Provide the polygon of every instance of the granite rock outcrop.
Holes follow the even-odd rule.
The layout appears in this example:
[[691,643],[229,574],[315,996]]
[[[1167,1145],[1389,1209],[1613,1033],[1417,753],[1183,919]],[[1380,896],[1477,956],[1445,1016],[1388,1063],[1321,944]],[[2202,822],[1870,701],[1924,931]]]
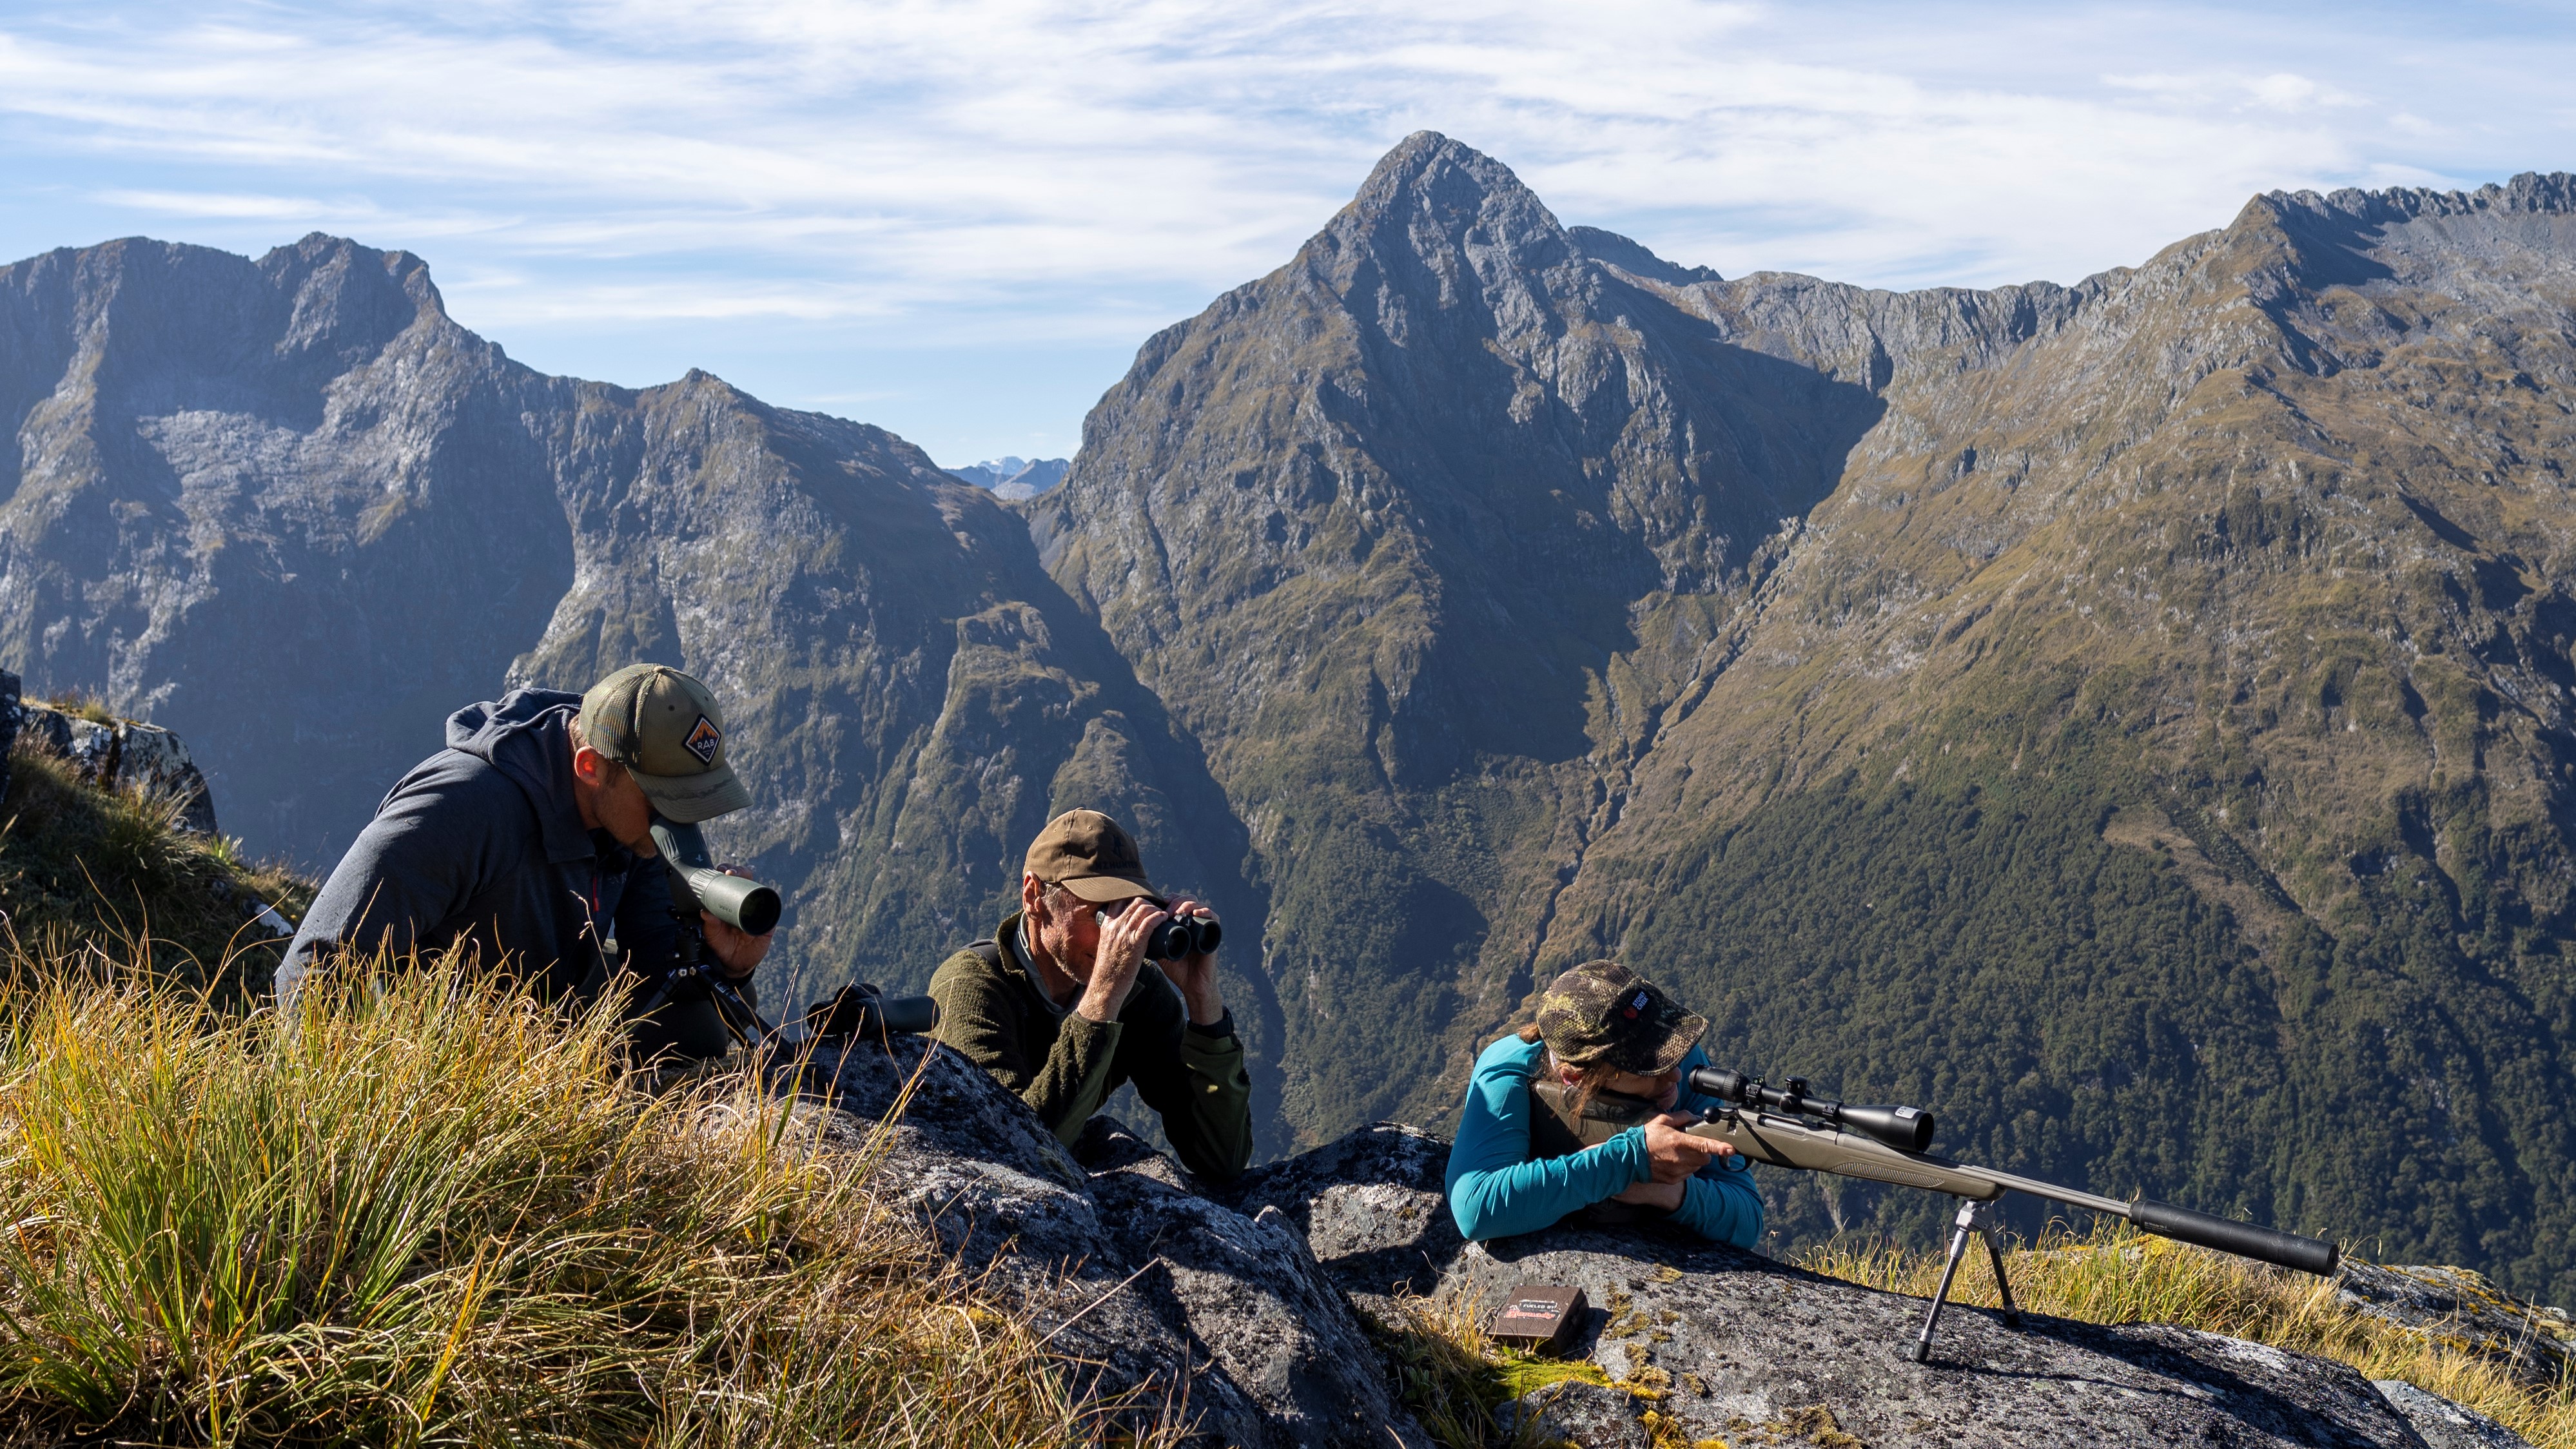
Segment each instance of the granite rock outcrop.
[[180,829],[209,836],[220,834],[209,787],[183,740],[170,730],[138,721],[110,717],[102,720],[44,702],[20,701],[16,737],[68,761],[85,781],[108,790],[138,789],[172,801]]
[[1194,1422],[1204,1443],[1248,1449],[1430,1447],[1432,1442],[1400,1404],[1360,1321],[1287,1218],[1275,1209],[1244,1214],[1202,1195],[1178,1165],[1106,1118],[1096,1119],[1069,1153],[1019,1100],[954,1053],[912,1037],[818,1051],[792,1085],[828,1103],[826,1141],[840,1151],[882,1152],[876,1170],[969,1266],[1012,1286],[1088,1390],[1126,1403],[1135,1423]]
[[796,1086],[823,1102],[833,1150],[881,1153],[876,1171],[968,1261],[1013,1285],[1098,1393],[1126,1393],[1139,1420],[1194,1421],[1208,1441],[1247,1445],[1428,1445],[1428,1436],[1402,1406],[1378,1343],[1412,1328],[1399,1296],[1481,1319],[1501,1297],[1530,1282],[1581,1287],[1591,1307],[1561,1350],[1594,1374],[1534,1390],[1503,1411],[1588,1448],[1679,1442],[1937,1447],[2225,1443],[2252,1446],[2517,1446],[2523,1441],[2471,1412],[2398,1381],[2376,1384],[2339,1363],[2167,1325],[2098,1326],[2028,1314],[2015,1328],[1987,1309],[1953,1308],[1928,1366],[1905,1359],[1924,1304],[1681,1235],[1556,1230],[1476,1245],[1459,1239],[1439,1188],[1445,1141],[1384,1123],[1222,1184],[1200,1183],[1111,1118],[1095,1118],[1068,1152],[1009,1094],[946,1050],[900,1039],[820,1053]]

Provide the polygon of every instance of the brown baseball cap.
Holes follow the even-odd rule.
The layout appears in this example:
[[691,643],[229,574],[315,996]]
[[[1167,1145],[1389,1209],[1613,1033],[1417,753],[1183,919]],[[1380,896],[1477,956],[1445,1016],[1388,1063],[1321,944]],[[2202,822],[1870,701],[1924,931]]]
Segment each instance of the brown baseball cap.
[[584,740],[599,754],[626,766],[656,811],[674,823],[695,824],[750,805],[751,798],[725,759],[722,716],[712,695],[700,681],[667,666],[639,664],[620,669],[598,682],[584,697],[581,712]]
[[1136,842],[1115,820],[1097,810],[1077,809],[1060,814],[1045,827],[1027,852],[1023,870],[1043,882],[1058,882],[1083,900],[1102,905],[1144,896],[1158,905],[1163,901],[1147,879]]
[[1552,981],[1542,995],[1536,1018],[1542,1039],[1559,1062],[1571,1066],[1604,1065],[1622,1071],[1654,1076],[1679,1064],[1707,1029],[1706,1019],[1671,1002],[1658,988],[1615,961],[1598,960],[1573,967]]

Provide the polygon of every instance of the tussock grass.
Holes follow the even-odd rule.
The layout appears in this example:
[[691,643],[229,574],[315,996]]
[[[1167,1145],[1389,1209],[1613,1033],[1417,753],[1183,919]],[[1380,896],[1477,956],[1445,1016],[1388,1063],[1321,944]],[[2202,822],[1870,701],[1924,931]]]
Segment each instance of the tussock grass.
[[23,741],[11,752],[8,793],[0,802],[0,948],[58,965],[82,959],[102,979],[141,963],[160,977],[197,986],[224,1004],[241,1004],[268,988],[283,941],[254,918],[263,903],[296,920],[313,897],[313,886],[279,865],[250,863],[235,840],[190,834],[177,828],[182,802],[139,789],[104,791],[83,781],[68,763]]
[[[2017,1303],[2025,1310],[2096,1323],[2170,1323],[2342,1361],[2374,1379],[2401,1379],[2483,1413],[2543,1449],[2576,1449],[2576,1383],[2539,1391],[2518,1381],[2491,1360],[2453,1348],[2437,1338],[2351,1309],[2324,1280],[2142,1234],[2126,1223],[2104,1221],[2082,1236],[2055,1229],[2035,1247],[2007,1252],[2007,1271]],[[1937,1288],[1944,1256],[1876,1243],[1824,1245],[1796,1255],[1797,1265],[1845,1281],[1926,1298]],[[1985,1256],[1972,1246],[1953,1288],[1953,1301],[1989,1307],[2001,1306]]]
[[103,701],[80,691],[73,690],[56,693],[45,701],[48,706],[68,716],[100,724],[114,724],[116,718]]
[[444,962],[328,985],[300,999],[295,1019],[210,1011],[205,994],[140,972],[102,982],[91,959],[61,962],[21,954],[0,1011],[0,1199],[0,1436],[19,1443],[101,1438],[157,1444],[748,1446],[829,1443],[1015,1446],[1123,1442],[1114,1404],[1084,1401],[1031,1326],[873,1189],[884,1129],[857,1155],[810,1152],[819,1118],[734,1076],[656,1097],[624,1078],[616,1026],[604,1011],[570,1019]]

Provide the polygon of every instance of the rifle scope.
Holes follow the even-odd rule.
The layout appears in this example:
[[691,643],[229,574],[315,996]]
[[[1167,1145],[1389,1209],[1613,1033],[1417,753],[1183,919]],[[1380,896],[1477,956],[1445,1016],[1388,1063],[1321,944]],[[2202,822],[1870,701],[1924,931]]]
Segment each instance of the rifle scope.
[[1790,1077],[1783,1088],[1773,1088],[1733,1070],[1703,1068],[1692,1071],[1690,1084],[1697,1092],[1741,1105],[1820,1118],[1838,1128],[1853,1131],[1886,1145],[1914,1153],[1929,1149],[1937,1124],[1933,1115],[1917,1107],[1894,1105],[1851,1105],[1807,1095],[1807,1081]]
[[676,898],[684,891],[696,901],[697,905],[715,918],[755,936],[768,934],[777,925],[783,910],[780,894],[773,888],[716,870],[698,825],[672,823],[655,814],[650,825],[651,835],[667,867],[675,895],[674,905],[686,909],[687,901]]

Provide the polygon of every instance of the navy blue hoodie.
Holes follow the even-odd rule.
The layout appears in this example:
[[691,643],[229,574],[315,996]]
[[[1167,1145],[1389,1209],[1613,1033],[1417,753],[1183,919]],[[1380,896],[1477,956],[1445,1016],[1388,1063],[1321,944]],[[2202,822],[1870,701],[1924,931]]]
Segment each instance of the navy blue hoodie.
[[[395,785],[333,872],[301,925],[276,978],[280,1007],[288,1007],[324,947],[430,953],[464,942],[486,966],[503,962],[543,1000],[579,1003],[596,997],[609,979],[602,941],[615,941],[626,969],[656,980],[675,960],[677,937],[665,872],[659,860],[634,856],[604,831],[583,827],[576,802],[567,722],[579,711],[580,695],[523,688],[458,711],[447,722],[448,747],[415,767]],[[636,1025],[636,1047],[647,1055],[671,1048],[691,1056],[721,1055],[729,1041],[710,1005],[695,1002],[675,1005]]]

